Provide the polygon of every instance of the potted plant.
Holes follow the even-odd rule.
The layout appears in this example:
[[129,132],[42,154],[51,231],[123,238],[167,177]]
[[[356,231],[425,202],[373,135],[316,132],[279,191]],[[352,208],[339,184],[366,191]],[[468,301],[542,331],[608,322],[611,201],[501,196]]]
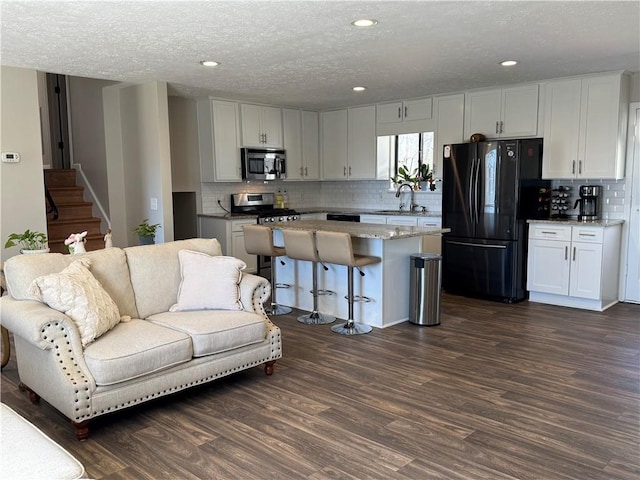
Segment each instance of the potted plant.
[[418,173],[418,169],[416,169],[411,173],[403,166],[399,166],[397,175],[395,177],[391,177],[391,181],[392,181],[397,185],[404,183],[408,183],[416,190],[418,185],[419,180]]
[[154,240],[157,229],[161,228],[160,224],[149,224],[148,219],[144,219],[133,231],[139,238],[140,245],[147,245],[155,243]]
[[19,234],[17,233],[13,233],[9,235],[3,248],[10,248],[16,246],[20,246],[20,252],[24,254],[35,253],[48,253],[50,250],[47,243],[47,238],[45,234],[41,232],[31,231],[27,229],[24,233]]
[[418,177],[420,184],[420,189],[426,190],[427,184],[429,182],[429,189],[434,192],[435,188],[435,180],[433,177],[433,172],[430,168],[429,164],[421,164],[418,170]]

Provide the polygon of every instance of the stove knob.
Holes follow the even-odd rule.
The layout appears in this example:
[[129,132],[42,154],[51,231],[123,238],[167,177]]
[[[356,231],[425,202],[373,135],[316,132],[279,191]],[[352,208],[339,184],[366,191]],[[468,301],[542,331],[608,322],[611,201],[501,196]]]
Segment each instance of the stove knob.
[[276,221],[275,217],[270,217],[269,220],[270,222],[274,222]]
[[291,216],[287,216],[287,221],[292,221],[294,219],[293,216],[289,215]]
[[280,218],[279,216],[279,221],[286,221],[286,217],[282,216]]

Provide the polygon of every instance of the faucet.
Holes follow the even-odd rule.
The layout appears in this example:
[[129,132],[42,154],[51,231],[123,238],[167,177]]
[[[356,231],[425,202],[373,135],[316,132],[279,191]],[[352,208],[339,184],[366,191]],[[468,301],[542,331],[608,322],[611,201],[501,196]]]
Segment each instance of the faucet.
[[[403,187],[409,187],[410,193],[411,194],[410,199],[409,209],[406,211],[412,211],[415,205],[414,202],[414,191],[413,186],[409,183],[405,182],[398,186],[398,187],[395,194],[396,198],[399,198],[402,192]],[[402,211],[405,206],[405,203],[401,201],[399,206],[399,210]]]

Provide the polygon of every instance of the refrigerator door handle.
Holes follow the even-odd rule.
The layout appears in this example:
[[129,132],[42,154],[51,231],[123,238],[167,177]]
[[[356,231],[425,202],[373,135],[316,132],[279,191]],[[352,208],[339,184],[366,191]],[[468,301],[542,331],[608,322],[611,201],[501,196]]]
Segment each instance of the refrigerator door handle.
[[482,248],[504,249],[508,248],[506,247],[508,246],[502,245],[492,245],[478,244],[466,242],[450,241],[446,243],[452,244],[466,246]]
[[472,158],[471,164],[471,168],[469,176],[468,204],[468,212],[471,225],[474,223],[473,212],[473,174],[475,166],[475,158]]
[[475,176],[474,197],[475,223],[479,223],[479,179],[481,163],[480,158],[477,159]]

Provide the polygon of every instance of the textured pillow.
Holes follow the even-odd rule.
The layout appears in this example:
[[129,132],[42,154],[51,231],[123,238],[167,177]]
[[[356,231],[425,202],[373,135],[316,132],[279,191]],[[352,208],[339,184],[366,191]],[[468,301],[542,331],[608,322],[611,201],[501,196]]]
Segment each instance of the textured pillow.
[[118,324],[120,320],[118,307],[96,278],[91,273],[88,269],[91,263],[90,258],[83,258],[73,262],[61,272],[45,275],[35,278],[31,284],[29,292],[54,309],[66,314],[72,319],[79,329],[82,345],[86,346]]
[[177,303],[170,307],[170,311],[203,310],[242,310],[239,286],[242,276],[242,270],[247,266],[243,261],[234,257],[222,256],[211,256],[204,253],[181,249],[178,253],[182,280],[178,292]]

